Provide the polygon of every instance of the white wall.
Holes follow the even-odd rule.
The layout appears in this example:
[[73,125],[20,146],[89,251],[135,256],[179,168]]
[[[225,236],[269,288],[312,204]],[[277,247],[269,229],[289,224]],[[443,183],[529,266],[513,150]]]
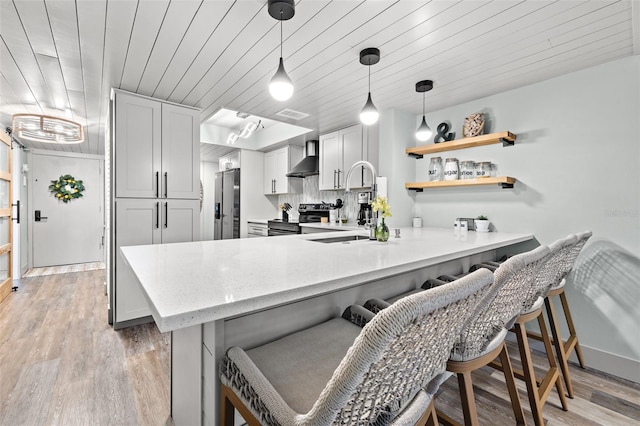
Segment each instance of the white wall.
[[380,115],[379,134],[379,160],[378,175],[388,177],[387,199],[391,207],[392,217],[384,219],[390,228],[411,226],[412,218],[414,214],[414,206],[415,194],[407,191],[404,186],[405,182],[410,182],[414,180],[415,160],[405,155],[405,149],[415,146],[414,127],[415,116],[398,110],[385,110]]
[[[634,56],[442,110],[428,113],[427,119],[433,129],[443,121],[451,121],[459,138],[464,117],[476,112],[484,112],[489,118],[489,132],[508,130],[517,134],[516,146],[503,148],[500,144],[443,153],[442,158],[455,157],[461,160],[491,161],[497,163],[500,175],[512,176],[518,179],[515,189],[510,190],[493,187],[477,187],[427,190],[415,195],[415,213],[422,218],[425,226],[451,226],[454,219],[459,216],[472,217],[482,214],[489,216],[496,230],[508,232],[528,232],[534,234],[539,242],[547,244],[565,235],[589,229],[594,233],[593,240],[604,239],[612,241],[640,257],[640,56]],[[637,330],[622,330],[612,313],[602,312],[570,284],[568,289],[581,343],[588,355],[587,365],[616,374],[616,364],[627,366],[626,377],[640,382],[640,339],[630,339],[623,336],[637,336]],[[415,181],[426,181],[429,158],[415,161]],[[401,216],[411,216],[411,209],[406,203],[392,201],[392,209],[402,208]],[[404,152],[405,142],[392,138],[395,153]],[[381,158],[386,158],[383,149],[387,141],[381,132]],[[392,158],[393,171],[405,163]],[[415,117],[413,130],[418,127],[420,117]],[[395,177],[397,173],[385,173]],[[436,80],[434,90],[439,88]]]
[[209,162],[200,162],[200,177],[203,188],[203,194],[202,207],[200,217],[201,240],[213,240],[214,236],[214,211],[215,189],[215,173],[218,172],[219,163]]

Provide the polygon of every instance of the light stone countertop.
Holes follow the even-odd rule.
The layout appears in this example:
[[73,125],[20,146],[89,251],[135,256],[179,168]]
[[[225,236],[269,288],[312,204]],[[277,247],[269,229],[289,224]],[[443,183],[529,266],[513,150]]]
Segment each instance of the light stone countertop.
[[485,233],[468,232],[456,234],[449,228],[401,228],[401,239],[391,237],[387,243],[364,240],[348,243],[322,243],[310,240],[335,236],[356,235],[369,235],[367,231],[343,231],[264,238],[238,239],[124,247],[121,251],[125,261],[134,271],[150,304],[153,317],[161,333],[225,318],[228,318],[372,281],[533,239],[531,234]]

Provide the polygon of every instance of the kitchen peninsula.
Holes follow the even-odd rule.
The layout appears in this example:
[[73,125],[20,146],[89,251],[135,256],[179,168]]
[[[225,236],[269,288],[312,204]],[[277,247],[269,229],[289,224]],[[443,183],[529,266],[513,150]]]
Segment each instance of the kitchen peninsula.
[[481,261],[492,259],[501,251],[518,251],[517,244],[534,240],[531,234],[481,233],[470,232],[456,233],[451,229],[433,228],[401,228],[401,238],[392,238],[386,243],[364,240],[331,243],[318,241],[330,237],[347,237],[369,234],[362,231],[341,231],[329,233],[128,247],[122,247],[121,254],[141,285],[151,307],[153,317],[161,332],[172,332],[172,415],[176,425],[216,424],[218,419],[219,383],[217,376],[217,362],[229,346],[248,348],[262,344],[336,316],[352,303],[363,303],[371,297],[387,298],[420,286],[426,279],[447,273],[456,274]]

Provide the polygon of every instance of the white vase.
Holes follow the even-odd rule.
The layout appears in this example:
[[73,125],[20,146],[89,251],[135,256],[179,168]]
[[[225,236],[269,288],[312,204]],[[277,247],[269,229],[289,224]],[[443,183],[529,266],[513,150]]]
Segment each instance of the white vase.
[[489,232],[489,228],[490,222],[489,220],[480,220],[476,219],[475,221],[476,231],[479,232]]

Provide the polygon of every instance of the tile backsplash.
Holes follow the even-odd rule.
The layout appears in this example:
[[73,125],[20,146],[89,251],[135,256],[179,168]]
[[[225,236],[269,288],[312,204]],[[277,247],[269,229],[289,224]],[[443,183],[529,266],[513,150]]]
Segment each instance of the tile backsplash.
[[344,205],[339,213],[349,219],[349,223],[354,224],[357,217],[357,213],[359,208],[357,201],[357,193],[363,190],[354,190],[348,193],[344,191],[319,191],[319,175],[303,178],[303,194],[284,194],[278,196],[278,205],[287,202],[293,206],[290,216],[291,220],[297,220],[298,216],[297,208],[300,203],[319,203],[323,201],[326,203],[335,203],[338,198],[342,199]]

